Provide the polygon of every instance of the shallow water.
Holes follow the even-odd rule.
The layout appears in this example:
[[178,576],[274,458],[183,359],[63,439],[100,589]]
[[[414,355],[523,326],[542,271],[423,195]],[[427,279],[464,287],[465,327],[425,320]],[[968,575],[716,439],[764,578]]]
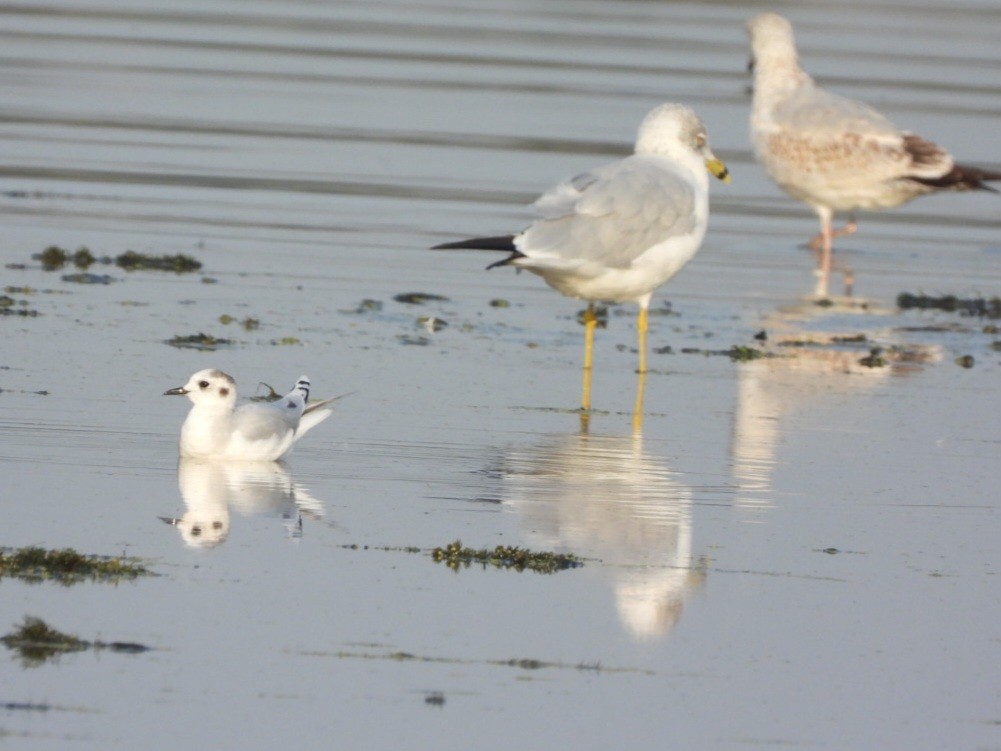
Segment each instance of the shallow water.
[[[999,354],[982,321],[945,313],[900,313],[893,304],[899,291],[997,296],[1001,287],[1001,213],[996,195],[938,196],[862,220],[860,233],[841,244],[867,306],[819,308],[802,300],[813,287],[810,255],[797,247],[815,231],[815,218],[768,183],[749,153],[743,21],[764,8],[757,3],[530,2],[122,3],[0,6],[0,206],[5,236],[3,283],[40,316],[0,318],[0,486],[4,487],[2,546],[40,545],[146,558],[161,577],[120,585],[4,585],[0,631],[32,614],[86,639],[138,641],[156,649],[144,654],[79,653],[31,670],[3,655],[0,732],[5,748],[272,748],[293,739],[300,747],[409,748],[805,747],[942,749],[999,747],[997,494]],[[579,422],[580,307],[528,275],[482,270],[492,255],[425,251],[444,239],[516,230],[530,217],[525,205],[553,181],[626,153],[642,114],[669,98],[696,106],[735,181],[714,187],[711,227],[702,253],[654,299],[672,310],[651,320],[651,361],[642,434],[632,433],[634,311],[616,308],[598,337],[591,423]],[[787,5],[808,71],[973,162],[997,168],[1001,4],[885,1]],[[280,391],[306,371],[319,398],[350,392],[283,466],[178,470],[175,435],[187,406],[159,394],[211,365],[233,373],[247,396],[264,380]],[[471,568],[455,573],[404,547],[427,549],[459,539],[474,547],[502,544],[575,552],[586,566],[551,576]],[[206,265],[193,276],[92,267],[114,283],[78,286],[30,259],[52,243],[101,255],[189,253]],[[175,349],[164,341],[201,332],[238,342],[214,353]],[[760,345],[784,356],[741,363],[682,349],[722,350]],[[885,368],[858,364],[874,345],[897,346]],[[449,298],[415,307],[392,298],[415,290]],[[432,335],[416,319],[430,314],[450,324]],[[865,334],[864,343],[828,343],[828,339]]]

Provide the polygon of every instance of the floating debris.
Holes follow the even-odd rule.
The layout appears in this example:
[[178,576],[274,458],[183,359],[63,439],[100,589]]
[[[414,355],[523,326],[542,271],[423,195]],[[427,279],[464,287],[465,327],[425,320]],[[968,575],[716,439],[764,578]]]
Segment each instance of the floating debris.
[[177,273],[187,273],[199,270],[202,266],[201,262],[189,256],[183,254],[156,256],[139,253],[131,250],[117,256],[114,260],[115,265],[127,271],[144,270],[159,270]]
[[78,268],[86,269],[97,260],[85,246],[72,253],[53,245],[33,257],[41,262],[44,270],[51,271],[60,269],[70,262]]
[[905,293],[900,293],[897,299],[897,305],[902,310],[916,309],[921,310],[940,310],[946,312],[955,312],[965,316],[985,317],[994,319],[1001,318],[1001,298],[997,297],[989,298],[975,298],[963,299],[953,295],[946,295],[938,297]]
[[234,341],[222,338],[218,338],[202,333],[184,336],[178,335],[164,342],[167,344],[177,348],[183,348],[200,350],[205,351],[214,351],[221,347],[227,347],[236,345]]
[[77,273],[64,275],[60,278],[66,282],[82,284],[90,284],[109,285],[117,280],[113,277],[106,275],[96,274],[88,272],[79,272]]
[[424,701],[427,705],[439,707],[443,707],[445,705],[446,701],[444,693],[439,691],[433,691],[426,694]]
[[955,363],[961,367],[968,369],[974,367],[975,363],[975,358],[971,355],[964,355],[955,359]]
[[22,624],[13,631],[0,638],[0,640],[8,649],[16,651],[25,667],[35,667],[62,654],[86,650],[90,644],[78,638],[59,631],[51,627],[39,618],[26,616]]
[[496,298],[489,301],[489,306],[496,308],[510,308],[510,302],[504,299]]
[[270,344],[274,346],[294,346],[303,344],[296,336],[287,336],[277,340],[271,340]]
[[[238,322],[245,331],[252,331],[260,328],[260,320],[249,316]],[[235,322],[237,319],[227,314],[222,314],[218,320],[223,325],[229,325]]]
[[421,305],[427,302],[432,302],[437,301],[446,302],[450,299],[441,295],[426,293],[415,292],[413,293],[402,293],[394,296],[394,300],[401,303],[415,305]]
[[82,247],[72,254],[64,249],[53,245],[33,257],[40,261],[44,270],[51,271],[63,268],[68,262],[80,269],[86,269],[97,262],[108,266],[113,264],[126,271],[147,270],[160,270],[178,273],[186,273],[199,270],[202,266],[200,262],[189,256],[182,254],[155,256],[129,250],[113,259],[107,256],[96,258],[87,247]]
[[398,335],[397,339],[400,344],[407,346],[427,346],[432,342],[429,338],[422,336]]
[[16,300],[8,295],[0,295],[0,316],[36,317],[39,315],[38,311],[27,307],[28,303],[26,300]]
[[141,644],[129,642],[118,642],[86,641],[75,636],[58,631],[39,618],[26,615],[22,624],[10,633],[0,638],[0,640],[7,648],[17,652],[24,667],[36,667],[61,655],[91,649],[134,654],[150,651],[150,647]]
[[95,581],[116,583],[121,580],[130,580],[154,574],[135,559],[89,555],[82,554],[72,549],[48,550],[38,547],[27,547],[19,549],[0,548],[0,579],[5,577],[14,578],[31,583],[50,581],[70,585],[85,581]]
[[858,360],[860,365],[870,368],[880,368],[888,365],[888,361],[884,354],[883,348],[879,347],[873,347],[868,355]]
[[332,652],[310,651],[299,651],[294,654],[312,657],[333,657],[339,659],[385,660],[395,662],[414,662],[459,665],[485,665],[535,671],[546,669],[589,671],[597,673],[628,673],[652,676],[656,673],[650,669],[606,666],[598,662],[569,663],[558,661],[548,661],[529,658],[471,660],[457,657],[420,655],[400,651],[380,653],[376,652],[352,652],[344,651]]
[[363,299],[354,309],[341,311],[341,312],[357,314],[363,314],[371,312],[381,312],[383,308],[383,304],[381,301],[372,299]]
[[781,356],[754,347],[741,345],[734,345],[728,349],[722,350],[710,350],[699,348],[684,348],[680,351],[684,354],[701,354],[705,356],[725,356],[736,362],[746,362],[764,358],[777,357]]
[[584,565],[581,559],[571,554],[561,554],[549,552],[536,552],[512,546],[497,546],[492,549],[475,549],[463,547],[460,540],[456,541],[445,546],[434,548],[431,553],[433,561],[443,563],[457,572],[461,567],[467,568],[473,563],[480,563],[484,569],[488,566],[500,569],[513,569],[519,572],[527,569],[539,573],[550,574]]
[[443,319],[433,316],[422,316],[417,319],[417,324],[430,333],[436,333],[442,330],[448,326],[448,323]]

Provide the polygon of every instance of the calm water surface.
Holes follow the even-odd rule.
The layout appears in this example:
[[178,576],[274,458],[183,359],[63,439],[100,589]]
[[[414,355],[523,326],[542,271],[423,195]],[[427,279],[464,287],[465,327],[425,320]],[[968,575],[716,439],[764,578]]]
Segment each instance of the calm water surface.
[[[992,296],[1001,293],[1001,205],[995,195],[938,196],[863,220],[839,256],[855,269],[860,305],[821,309],[802,300],[813,287],[810,255],[799,247],[816,229],[814,216],[773,187],[753,161],[747,136],[746,19],[769,7],[757,3],[587,2],[117,2],[0,4],[0,215],[6,294],[41,315],[0,319],[0,487],[4,487],[0,546],[40,545],[146,558],[161,577],[118,586],[2,584],[0,631],[33,614],[86,639],[139,641],[156,649],[142,655],[79,653],[33,669],[0,654],[0,739],[9,749],[344,748],[1001,748],[997,491],[1001,357],[982,321],[943,313],[900,313],[893,304],[900,291]],[[444,239],[517,230],[530,218],[526,206],[552,182],[627,153],[642,115],[663,100],[684,100],[700,112],[735,181],[713,187],[712,223],[703,251],[654,301],[651,365],[642,433],[632,432],[634,313],[620,308],[598,336],[591,423],[579,423],[580,308],[528,275],[483,270],[490,254],[426,252]],[[862,98],[968,161],[999,169],[1001,2],[782,3],[796,27],[805,67],[837,91]],[[283,466],[177,466],[175,436],[187,406],[159,395],[204,366],[230,371],[249,397],[263,380],[281,391],[306,371],[319,398],[350,392]],[[457,539],[476,547],[506,544],[573,552],[589,559],[584,567],[552,576],[471,568],[455,573],[403,547],[431,548]],[[74,285],[30,258],[52,243],[101,255],[187,253],[204,262],[202,273],[179,276],[95,266],[112,284]],[[171,348],[164,340],[202,332],[236,341],[215,353]],[[741,363],[697,352],[758,346],[786,356]],[[392,299],[407,291],[448,297],[417,308]],[[885,368],[858,363],[876,344],[885,348]],[[430,314],[450,324],[432,335],[416,319]]]

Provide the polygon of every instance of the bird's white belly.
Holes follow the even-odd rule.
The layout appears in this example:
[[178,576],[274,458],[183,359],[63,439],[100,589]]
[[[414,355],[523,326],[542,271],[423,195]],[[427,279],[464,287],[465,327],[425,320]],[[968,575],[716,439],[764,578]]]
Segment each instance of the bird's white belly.
[[673,238],[651,248],[626,268],[597,267],[593,264],[583,264],[576,270],[564,263],[548,263],[546,258],[519,259],[515,264],[523,267],[542,277],[550,286],[566,296],[592,301],[633,302],[643,298],[675,276],[699,249],[704,232],[697,232],[682,238]]

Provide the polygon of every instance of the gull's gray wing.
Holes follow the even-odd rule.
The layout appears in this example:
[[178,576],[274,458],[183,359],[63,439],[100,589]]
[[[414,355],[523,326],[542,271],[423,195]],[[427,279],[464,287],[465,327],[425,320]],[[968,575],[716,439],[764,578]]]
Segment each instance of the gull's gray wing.
[[304,408],[302,397],[289,395],[276,402],[265,404],[247,404],[236,410],[233,415],[233,429],[247,441],[264,440],[283,436],[290,430],[294,430],[298,427]]
[[549,190],[535,202],[535,207],[542,217],[515,239],[517,249],[529,258],[556,257],[567,260],[589,261],[613,268],[626,268],[650,248],[674,236],[690,234],[696,227],[694,184],[661,157],[632,156],[618,162],[584,173]]

